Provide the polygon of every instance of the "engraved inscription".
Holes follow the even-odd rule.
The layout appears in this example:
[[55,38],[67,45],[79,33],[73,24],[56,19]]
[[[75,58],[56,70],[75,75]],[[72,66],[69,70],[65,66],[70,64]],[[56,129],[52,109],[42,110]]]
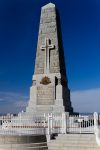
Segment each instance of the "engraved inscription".
[[51,18],[56,18],[56,16],[53,11],[51,14],[51,12],[49,13],[42,13],[41,15],[41,19],[43,19],[46,18],[44,19]]
[[43,87],[40,86],[38,87],[37,88],[37,105],[53,105],[54,103],[54,87],[52,86],[43,86],[45,87],[41,86]]
[[57,31],[56,30],[56,22],[52,22],[48,23],[45,23],[45,25],[43,24],[41,24],[39,32],[40,34],[45,33],[49,33]]
[[41,30],[40,29],[40,34],[51,33],[56,31],[56,27],[52,28],[45,28]]

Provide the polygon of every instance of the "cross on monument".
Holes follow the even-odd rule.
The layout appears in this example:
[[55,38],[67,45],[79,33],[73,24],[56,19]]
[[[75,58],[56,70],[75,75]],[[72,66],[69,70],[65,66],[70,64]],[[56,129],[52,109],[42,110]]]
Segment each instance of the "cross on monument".
[[44,73],[49,73],[50,65],[50,50],[54,49],[55,46],[54,45],[50,43],[50,39],[46,38],[45,39],[45,44],[40,46],[40,49],[43,51],[45,51],[45,60],[44,65],[45,65],[44,69]]

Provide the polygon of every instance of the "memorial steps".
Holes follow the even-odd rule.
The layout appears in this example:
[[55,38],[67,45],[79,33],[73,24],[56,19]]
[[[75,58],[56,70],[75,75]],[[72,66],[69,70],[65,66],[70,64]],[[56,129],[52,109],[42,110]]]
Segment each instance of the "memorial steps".
[[22,136],[18,135],[14,136],[13,134],[13,136],[9,135],[3,135],[1,136],[0,137],[0,150],[43,150],[47,149],[47,147],[46,136],[44,135],[20,135]]
[[[62,134],[64,135],[59,135],[53,140],[48,141],[50,142],[44,142],[43,137],[39,137],[38,141],[36,140],[37,138],[36,136],[32,136],[30,140],[28,139],[31,137],[21,136],[13,136],[13,138],[10,137],[12,136],[1,136],[0,139],[0,150],[48,150],[46,149],[51,150],[99,150],[99,148],[96,143],[95,136],[94,134]],[[31,142],[33,141],[34,143]]]
[[95,135],[93,134],[64,134],[66,135],[61,135],[57,136],[55,140],[50,140],[52,141],[48,142],[48,150],[97,150],[98,148],[97,144],[96,143]]

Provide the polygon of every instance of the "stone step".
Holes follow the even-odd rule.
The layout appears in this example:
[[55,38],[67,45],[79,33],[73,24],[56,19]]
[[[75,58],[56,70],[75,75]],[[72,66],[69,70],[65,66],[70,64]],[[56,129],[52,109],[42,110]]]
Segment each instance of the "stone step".
[[48,144],[49,148],[50,147],[54,146],[53,147],[59,146],[58,147],[66,146],[70,146],[71,145],[81,147],[79,146],[84,147],[85,144],[85,147],[96,147],[98,145],[94,144],[90,144],[86,145],[84,142],[84,144],[80,143],[81,144],[77,143],[76,144],[74,143],[72,144],[68,143],[70,144],[66,143],[68,144],[64,144],[58,143],[60,144]]
[[58,135],[55,140],[51,140],[48,144],[48,150],[96,150],[98,147],[96,142],[95,135],[93,134],[67,134],[65,135]]
[[90,142],[95,143],[96,141],[96,139],[95,138],[91,139],[83,139],[79,138],[81,139],[77,138],[73,139],[69,139],[65,138],[67,139],[62,139],[50,140],[53,142],[51,143],[60,142],[66,143],[67,141],[67,143],[72,142],[76,143],[77,141],[78,143],[81,142],[79,143],[84,142],[92,143]]
[[96,141],[96,139],[90,140],[92,139],[87,140],[83,139],[84,140],[80,139],[74,139],[76,140],[72,139],[70,140],[68,139],[64,140],[60,140],[56,139],[58,141],[52,141],[52,143],[58,142],[59,144],[59,142],[66,143],[70,143],[68,142],[73,143],[78,143],[76,142],[81,143],[87,142],[85,143],[92,143],[90,142],[95,143]]
[[77,141],[81,142],[85,142],[90,143],[90,142],[95,143],[95,139],[86,140],[84,139],[74,139],[68,140],[70,139],[62,140],[64,139],[60,140],[56,140],[59,142],[63,141],[64,144],[66,141],[71,142],[69,141],[73,142]]
[[[81,147],[83,148],[79,147],[66,147],[62,148],[51,148],[47,150],[96,150],[96,148],[87,148],[83,147],[85,148]],[[99,148],[98,150],[100,150]]]
[[0,150],[31,150],[29,149],[34,150],[47,150],[47,146],[35,146],[27,145],[25,144],[24,146],[24,144],[20,146],[19,144],[14,145],[14,144],[5,145],[7,144],[1,146],[0,144]]
[[70,138],[62,139],[64,138],[60,139],[56,138],[56,140],[50,140],[53,142],[62,142],[60,141],[67,142],[65,141],[71,142],[69,141],[74,142],[78,142],[76,141],[80,142],[83,141],[81,142],[86,142],[87,140],[88,144],[90,142],[94,142],[95,144],[96,138],[93,138],[88,140],[88,139],[77,138],[73,139],[73,138],[68,139]]
[[77,147],[79,148],[75,147],[63,147],[65,148],[61,148],[53,149],[55,148],[51,149],[47,149],[50,150],[100,150],[100,149],[92,148],[85,148]]
[[85,142],[65,142],[67,143],[59,142],[60,143],[56,142],[55,143],[51,143],[47,145],[53,145],[53,146],[57,145],[60,146],[58,145],[62,146],[73,145],[71,144],[76,145],[86,145],[88,148],[88,145],[92,145],[91,146],[95,145],[96,147],[97,144],[93,142],[89,143]]
[[94,134],[66,134],[62,135],[60,134],[56,137],[58,138],[62,138],[60,139],[65,138],[81,138],[79,137],[84,138],[94,138]]
[[81,138],[56,138],[56,140],[60,141],[61,140],[66,141],[66,140],[70,141],[71,140],[72,141],[79,140],[82,141],[80,140],[85,141],[87,140],[85,139],[87,139],[88,143],[90,141],[94,141],[95,139],[95,138],[83,138],[79,137]]
[[69,145],[78,146],[76,145],[81,146],[90,147],[97,146],[97,144],[95,143],[88,143],[90,144],[86,143],[77,143],[79,142],[75,143],[69,143],[65,142],[67,143],[48,143],[48,146],[60,146],[58,147],[67,146],[71,146]]
[[52,148],[57,149],[63,150],[61,149],[64,148],[68,148],[72,147],[77,148],[91,148],[89,149],[93,148],[97,148],[99,146],[95,145],[90,145],[86,146],[85,144],[81,145],[82,144],[70,145],[71,144],[67,145],[62,145],[58,144],[60,145],[48,145],[49,150],[50,149],[54,149]]

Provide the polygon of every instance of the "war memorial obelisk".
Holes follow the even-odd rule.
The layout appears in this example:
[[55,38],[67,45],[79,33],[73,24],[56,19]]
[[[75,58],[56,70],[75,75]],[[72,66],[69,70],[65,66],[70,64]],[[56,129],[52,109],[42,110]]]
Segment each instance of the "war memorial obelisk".
[[32,113],[37,112],[62,112],[66,111],[69,112],[73,112],[73,109],[71,105],[70,96],[70,91],[68,87],[68,83],[66,75],[66,71],[64,59],[64,53],[62,40],[60,24],[60,20],[58,12],[56,9],[55,5],[51,3],[50,3],[42,7],[41,11],[40,24],[38,38],[37,48],[36,55],[35,68],[33,77],[32,81],[32,85],[30,89],[30,98],[26,112]]
[[[22,112],[17,115],[19,116],[12,116],[6,119],[5,116],[1,116],[0,125],[0,150],[57,150],[61,149],[62,150],[93,150],[100,150],[100,130],[98,124],[99,118],[97,113],[95,113],[95,118],[91,115],[80,115],[74,116],[73,109],[71,105],[70,96],[70,91],[68,87],[68,83],[67,79],[66,74],[63,49],[61,35],[59,15],[56,9],[54,4],[50,3],[43,7],[42,6],[39,32],[37,48],[35,66],[32,85],[30,89],[30,99],[27,107],[26,112]],[[72,112],[71,116],[65,112]]]

